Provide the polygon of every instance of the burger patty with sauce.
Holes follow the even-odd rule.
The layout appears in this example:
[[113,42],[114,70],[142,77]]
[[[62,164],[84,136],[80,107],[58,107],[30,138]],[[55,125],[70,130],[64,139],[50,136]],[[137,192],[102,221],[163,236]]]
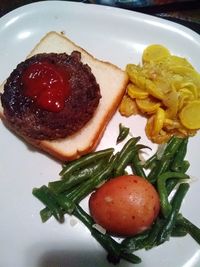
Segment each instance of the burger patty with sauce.
[[39,54],[32,57],[19,64],[15,70],[11,74],[4,87],[4,92],[1,96],[2,105],[4,109],[4,114],[11,128],[15,129],[20,135],[40,140],[52,140],[68,136],[76,132],[80,129],[92,118],[101,98],[99,86],[89,66],[81,62],[81,54],[75,50],[71,55],[51,53],[49,54]]

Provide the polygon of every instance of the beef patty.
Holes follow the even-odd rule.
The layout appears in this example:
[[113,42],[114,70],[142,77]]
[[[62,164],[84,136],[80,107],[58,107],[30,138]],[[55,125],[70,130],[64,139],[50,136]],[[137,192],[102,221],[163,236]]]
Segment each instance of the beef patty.
[[[12,128],[21,135],[40,140],[52,140],[65,137],[74,133],[83,127],[92,117],[99,103],[101,97],[100,93],[100,89],[93,74],[89,66],[81,62],[81,54],[75,50],[71,55],[50,53],[51,54],[39,54],[32,57],[19,64],[15,70],[11,74],[4,87],[4,93],[0,96],[6,119]],[[51,69],[58,69],[59,71],[58,75],[61,75],[62,83],[67,83],[67,92],[51,92],[51,84],[56,81],[48,79],[48,86],[50,86],[45,97],[41,100],[38,96],[39,96],[37,85],[37,80],[32,79],[32,91],[27,91],[26,79],[24,77],[28,70],[29,76],[40,75],[40,78],[46,75],[39,72],[30,74],[29,70],[31,66],[38,66],[38,64],[48,66],[52,66]],[[59,98],[64,96],[64,100],[63,105],[54,105],[54,108],[47,108],[50,102],[47,97],[51,96]],[[46,84],[43,82],[45,88]],[[56,100],[54,104],[57,104]],[[58,107],[58,110],[54,109]]]

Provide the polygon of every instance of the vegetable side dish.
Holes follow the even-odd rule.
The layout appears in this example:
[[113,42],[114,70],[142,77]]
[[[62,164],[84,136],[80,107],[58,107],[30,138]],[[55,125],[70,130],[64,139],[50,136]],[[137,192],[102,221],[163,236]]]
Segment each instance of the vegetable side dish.
[[[140,160],[140,154],[145,150],[151,148],[139,143],[141,137],[132,137],[126,142],[120,151],[115,152],[113,148],[109,148],[91,153],[74,161],[64,164],[60,173],[61,179],[57,181],[50,182],[48,186],[44,185],[39,188],[33,188],[33,195],[39,199],[46,206],[40,213],[42,221],[45,222],[52,216],[60,222],[63,222],[65,214],[73,215],[80,219],[87,228],[91,231],[91,235],[97,240],[108,253],[107,259],[112,263],[116,264],[122,259],[126,260],[132,263],[140,263],[141,259],[133,253],[140,249],[144,249],[148,250],[167,241],[173,236],[183,236],[190,234],[200,245],[200,230],[181,214],[180,210],[182,202],[189,188],[190,177],[186,173],[190,165],[185,158],[188,142],[188,138],[179,138],[174,136],[168,142],[163,150],[156,153],[143,163]],[[80,201],[90,194],[89,206],[92,217],[80,206]],[[124,141],[128,134],[123,135],[123,132],[127,133],[127,128],[120,124],[120,132],[118,138],[118,142]],[[117,235],[123,237],[122,241],[116,242],[113,236]],[[173,197],[170,195],[173,190]]]
[[129,116],[133,114],[141,114],[147,117],[146,132],[148,138],[155,143],[163,143],[170,139],[171,136],[175,135],[183,137],[191,136],[195,135],[198,129],[200,129],[200,75],[186,59],[175,55],[171,55],[168,49],[160,45],[150,45],[143,51],[142,61],[143,65],[127,64],[126,71],[129,77],[129,82],[126,94],[123,99],[120,106],[120,113],[125,116]]

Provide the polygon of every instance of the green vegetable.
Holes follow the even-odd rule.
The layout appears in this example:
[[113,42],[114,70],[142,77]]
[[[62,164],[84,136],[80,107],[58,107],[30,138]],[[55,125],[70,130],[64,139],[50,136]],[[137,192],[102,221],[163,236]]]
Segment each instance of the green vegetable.
[[132,158],[133,153],[135,153],[134,149],[136,144],[140,139],[140,137],[137,137],[129,139],[123,147],[121,151],[119,152],[116,163],[114,167],[114,176],[119,176],[123,174],[125,168],[130,162]]
[[34,188],[32,192],[34,196],[38,198],[44,205],[48,207],[49,210],[51,210],[51,214],[59,221],[63,221],[63,214],[60,209],[59,204],[58,204],[56,196],[49,190],[49,188],[44,185],[42,187],[38,188]]
[[95,189],[107,180],[111,176],[113,169],[114,166],[116,162],[117,158],[116,156],[113,156],[110,161],[104,168],[101,172],[92,177],[83,184],[77,190],[75,189],[73,193],[70,197],[70,200],[75,203],[78,203],[85,197]]
[[182,141],[182,142],[179,147],[178,151],[173,160],[171,167],[172,170],[177,172],[181,171],[183,162],[186,155],[188,142],[188,138],[184,138]]
[[40,216],[43,223],[50,219],[52,215],[52,211],[47,207],[46,207],[40,211]]
[[79,169],[87,166],[92,163],[93,163],[101,158],[108,157],[112,155],[114,151],[114,149],[113,148],[109,148],[107,149],[91,153],[78,159],[68,163],[69,164],[65,165],[60,173],[61,176],[65,176],[65,178],[69,177],[73,172],[79,170]]
[[160,231],[161,231],[162,228],[164,223],[164,220],[163,220],[158,217],[154,223],[149,233],[149,235],[144,241],[144,246],[146,250],[152,249],[154,247],[159,245],[157,241],[158,236]]
[[124,126],[120,123],[119,126],[119,134],[117,138],[117,143],[121,142],[128,136],[130,129]]
[[[107,180],[108,179],[112,173],[113,167],[116,161],[117,157],[116,155],[111,158],[111,159],[109,163],[100,171],[95,175],[83,183],[79,185],[69,192],[66,192],[66,194],[58,194],[51,192],[53,193],[55,202],[59,204],[60,208],[59,212],[63,215],[63,214],[67,213],[71,214],[73,211],[76,203],[78,203],[85,197],[90,193],[97,187]],[[50,218],[50,214],[49,209],[51,210],[51,208],[47,209],[45,209],[41,211],[40,215],[43,222]]]
[[[65,176],[63,176],[63,179],[58,181],[50,182],[48,185],[48,187],[52,190],[57,193],[63,192],[68,190],[88,179],[92,176],[94,175],[101,170],[105,164],[105,159],[101,159],[97,161],[96,161],[91,164],[86,168],[79,170],[75,172],[70,175],[66,175],[68,176],[68,179],[65,179]],[[107,158],[106,156],[106,160],[110,160]]]
[[123,258],[133,263],[140,263],[141,259],[135,255],[123,252],[119,243],[118,243],[107,234],[104,234],[100,232],[93,227],[94,223],[93,219],[78,205],[77,204],[72,215],[74,215],[84,223],[86,227],[90,230],[92,235],[104,248],[108,253],[108,259],[112,262],[116,264],[120,261],[120,258]]
[[176,179],[187,179],[190,177],[187,175],[182,173],[176,172],[166,172],[158,176],[157,181],[157,187],[159,194],[160,198],[161,210],[164,217],[167,218],[170,213],[172,208],[171,205],[168,200],[168,194],[166,186],[166,181],[169,179],[175,178]]
[[200,229],[191,222],[186,218],[184,217],[180,214],[179,214],[177,219],[176,224],[178,227],[184,227],[187,231],[200,246]]
[[135,151],[131,165],[132,170],[134,174],[142,177],[146,178],[146,175],[144,171],[143,166],[142,167],[141,161],[139,157],[139,152],[138,152],[139,150],[145,148],[149,148],[145,146],[136,145],[136,149],[135,150],[137,151]]
[[117,177],[123,175],[125,171],[125,168],[130,164],[133,159],[134,155],[137,152],[133,149],[133,150],[126,151],[128,152],[122,156],[124,157],[121,157],[121,159],[117,166],[115,170],[114,176]]
[[[52,215],[60,222],[63,221],[65,213],[72,214],[81,220],[91,232],[92,236],[101,244],[108,253],[108,260],[116,265],[122,258],[133,263],[140,263],[141,259],[132,253],[135,251],[143,248],[147,250],[159,245],[166,241],[172,236],[185,236],[188,232],[200,245],[200,229],[179,213],[182,201],[189,188],[189,183],[181,183],[178,187],[171,202],[168,199],[169,195],[176,185],[183,179],[187,179],[190,177],[185,173],[189,167],[189,163],[185,158],[187,149],[188,139],[172,137],[168,143],[160,159],[156,153],[151,157],[142,166],[139,156],[140,150],[147,147],[138,143],[141,137],[136,137],[128,140],[121,150],[114,155],[114,149],[111,148],[92,153],[64,165],[61,172],[62,180],[49,183],[49,187],[45,186],[33,189],[33,195],[43,202],[46,207],[40,211],[40,215],[43,222],[47,221]],[[120,243],[116,242],[110,235],[101,233],[93,227],[94,223],[93,219],[79,206],[79,202],[108,179],[118,176],[123,175],[127,166],[131,166],[133,174],[144,177],[154,184],[160,196],[161,212],[153,224],[151,228],[135,236],[126,238]],[[120,125],[120,132],[118,142],[120,142],[126,138],[127,131],[125,126]],[[150,168],[150,172],[147,177],[143,168]]]
[[188,233],[187,229],[186,228],[186,227],[179,225],[175,225],[175,226],[172,231],[171,236],[174,237],[183,237],[187,235]]
[[155,154],[151,156],[148,160],[146,160],[145,164],[143,166],[144,169],[152,169],[156,166],[158,158],[157,160],[157,155],[155,152]]
[[176,223],[176,221],[183,199],[189,188],[189,184],[187,183],[183,183],[181,184],[180,184],[178,189],[175,194],[174,198],[172,200],[172,209],[170,214],[166,220],[160,232],[159,233],[157,241],[159,245],[160,244],[168,240]]
[[151,183],[155,183],[158,176],[163,173],[167,171],[170,166],[171,162],[179,147],[182,141],[182,138],[172,137],[169,141],[167,145],[161,158],[162,159],[157,160],[157,164],[152,169],[149,174],[147,178]]
[[145,239],[149,236],[150,230],[147,230],[143,232],[136,235],[132,237],[128,237],[126,238],[121,242],[122,248],[125,252],[129,252],[130,253],[140,249],[144,248],[145,244]]

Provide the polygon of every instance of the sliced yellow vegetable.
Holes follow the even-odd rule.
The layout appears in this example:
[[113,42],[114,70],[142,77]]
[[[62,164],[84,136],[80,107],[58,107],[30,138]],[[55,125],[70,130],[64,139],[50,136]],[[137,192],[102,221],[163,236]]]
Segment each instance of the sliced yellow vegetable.
[[155,115],[152,115],[152,116],[148,118],[145,128],[145,130],[147,137],[155,143],[160,144],[164,142],[168,142],[166,141],[173,135],[162,130],[160,132],[158,135],[152,135],[154,134],[153,131],[154,125]]
[[133,84],[129,83],[131,84],[128,84],[127,88],[127,92],[130,97],[134,99],[135,98],[140,99],[144,99],[148,97],[148,92],[143,90],[139,88]]
[[162,91],[158,88],[156,86],[151,80],[146,79],[145,84],[145,88],[149,93],[150,94],[154,97],[158,99],[162,100],[164,99],[164,95]]
[[146,126],[145,127],[145,131],[147,136],[151,141],[152,138],[153,124],[155,116],[156,115],[154,115],[150,116],[147,120]]
[[158,108],[154,118],[154,122],[153,133],[154,136],[158,135],[163,127],[165,119],[165,112],[162,108]]
[[[129,77],[129,84],[127,90],[126,96],[129,97],[128,100],[123,100],[119,111],[127,116],[138,113],[143,113],[147,118],[146,133],[149,139],[154,142],[159,143],[167,141],[172,135],[176,135],[184,137],[194,135],[200,127],[200,75],[191,64],[188,60],[182,57],[171,55],[168,49],[158,44],[147,46],[143,53],[143,65],[127,64],[126,71]],[[131,106],[125,107],[126,104]]]
[[147,62],[161,60],[166,57],[170,55],[170,53],[168,49],[161,45],[157,44],[154,44],[149,46],[144,50],[142,60],[143,62]]
[[138,110],[137,106],[134,100],[133,100],[129,97],[126,95],[125,94],[122,100],[120,105],[119,110],[121,114],[121,115],[129,117],[128,116],[134,115],[139,113]]
[[184,88],[180,89],[179,93],[180,95],[184,95],[187,96],[189,101],[196,99],[195,98],[193,92],[191,91],[187,88]]
[[128,74],[130,81],[136,84],[137,84],[137,82],[139,71],[139,67],[137,65],[133,64],[128,64],[126,67],[126,73]]
[[171,91],[170,93],[166,94],[166,96],[164,100],[163,101],[164,105],[167,107],[166,114],[167,118],[174,119],[176,117],[178,110],[178,93],[175,91]]
[[186,78],[190,80],[192,82],[198,87],[200,87],[200,76],[198,72],[193,69],[189,67],[172,65],[171,67],[170,65],[170,69],[173,73],[181,75],[181,76]]
[[175,129],[180,127],[181,126],[179,122],[177,121],[166,118],[165,117],[164,124],[163,126],[167,128],[169,130]]
[[179,115],[181,122],[186,128],[191,129],[200,129],[200,100],[196,100],[189,103],[182,109]]
[[158,108],[159,108],[160,104],[160,103],[155,101],[155,100],[151,98],[148,98],[144,99],[137,99],[135,100],[137,105],[141,112],[145,113],[149,113],[150,114],[155,113]]
[[163,59],[164,64],[167,66],[178,66],[178,65],[191,68],[191,69],[195,69],[193,67],[185,58],[173,55],[172,55],[168,57]]
[[198,91],[197,87],[194,83],[190,82],[186,82],[181,84],[183,90],[184,88],[190,91],[193,95],[196,100],[198,97]]

